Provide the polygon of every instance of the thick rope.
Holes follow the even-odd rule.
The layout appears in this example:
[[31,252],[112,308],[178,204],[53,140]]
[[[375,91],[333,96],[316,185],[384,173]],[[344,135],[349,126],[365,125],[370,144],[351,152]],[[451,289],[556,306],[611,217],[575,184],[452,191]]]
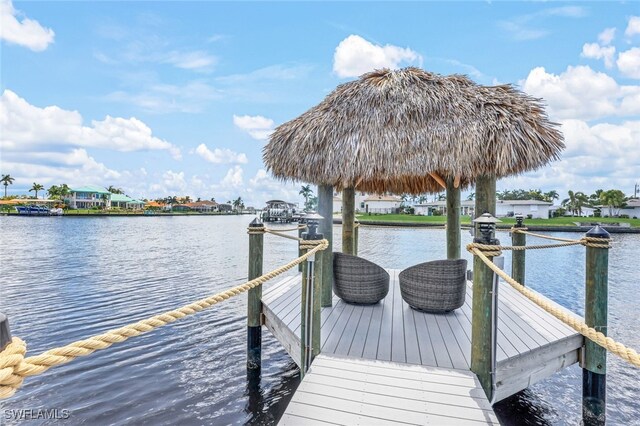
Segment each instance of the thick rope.
[[610,238],[588,237],[586,236],[579,240],[563,238],[559,237],[555,237],[543,234],[534,233],[526,230],[528,228],[517,228],[513,227],[510,231],[513,233],[521,233],[532,236],[540,238],[564,242],[570,242],[574,243],[578,242],[583,245],[588,247],[603,248],[610,248]]
[[319,251],[324,250],[328,247],[328,240],[319,240],[314,242],[311,250],[283,266],[245,283],[231,288],[225,291],[189,304],[177,309],[159,314],[149,318],[79,341],[74,342],[65,346],[52,349],[38,355],[25,358],[26,350],[26,343],[16,336],[12,341],[0,354],[0,399],[11,397],[21,385],[25,377],[41,374],[54,366],[65,364],[80,356],[90,355],[95,351],[108,348],[113,344],[123,342],[131,337],[137,336],[182,318],[196,313],[223,301],[252,289],[294,267]]
[[482,250],[470,244],[466,247],[470,252],[479,257],[483,262],[506,282],[530,300],[552,315],[556,318],[572,328],[585,337],[637,367],[640,367],[640,356],[634,349],[629,348],[598,331],[594,328],[589,326],[581,319],[554,304],[539,294],[524,286],[515,280],[491,261]]
[[302,241],[302,238],[297,237],[285,234],[280,232],[279,230],[277,231],[266,229],[265,232],[273,235],[297,241]]

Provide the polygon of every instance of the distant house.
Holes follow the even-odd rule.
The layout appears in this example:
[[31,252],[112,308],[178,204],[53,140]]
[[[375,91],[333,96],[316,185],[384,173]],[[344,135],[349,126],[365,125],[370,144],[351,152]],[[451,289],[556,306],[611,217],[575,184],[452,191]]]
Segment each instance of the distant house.
[[380,195],[373,195],[368,197],[363,200],[364,206],[364,211],[370,213],[380,213],[384,214],[393,213],[397,213],[399,209],[402,202],[401,198],[396,196]]
[[221,203],[217,205],[217,210],[220,212],[231,212],[233,209],[232,205],[230,204],[225,203]]
[[182,212],[186,212],[191,211],[191,207],[187,204],[174,204],[170,205],[170,211]]
[[[366,205],[365,200],[373,196],[364,192],[356,191],[355,194],[355,213],[362,213],[366,211]],[[333,212],[338,213],[342,211],[342,194],[335,192],[333,198]]]
[[113,208],[115,207],[129,209],[141,209],[145,206],[145,202],[138,200],[132,198],[126,195],[122,194],[118,194],[112,193],[110,196],[110,207]]
[[[443,200],[417,204],[413,205],[415,215],[433,216],[436,211],[442,215],[446,215],[446,201]],[[471,200],[462,200],[461,203],[461,210],[460,214],[467,216],[473,216],[475,208],[475,201]]]
[[[625,207],[616,208],[612,208],[612,212],[614,216],[627,215],[631,218],[640,218],[640,199],[629,199],[626,203]],[[609,215],[610,211],[608,206],[604,205],[595,206],[601,211],[601,215],[605,217]]]
[[111,193],[106,189],[102,187],[93,185],[86,185],[84,186],[71,188],[68,196],[64,200],[69,207],[73,209],[86,209],[95,207],[108,208],[111,206]]
[[530,216],[532,218],[541,218],[546,219],[550,217],[550,207],[554,203],[536,200],[496,200],[496,217],[514,217],[515,215],[522,214],[525,218]]
[[183,204],[191,209],[191,210],[199,212],[213,212],[217,210],[218,203],[207,200],[199,201]]

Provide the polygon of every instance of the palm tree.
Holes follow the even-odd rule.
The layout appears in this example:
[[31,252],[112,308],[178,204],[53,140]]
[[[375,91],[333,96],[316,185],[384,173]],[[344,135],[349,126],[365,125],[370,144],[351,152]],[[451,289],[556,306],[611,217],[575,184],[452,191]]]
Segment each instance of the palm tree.
[[468,202],[469,201],[471,201],[475,200],[476,195],[475,192],[471,192],[467,197]]
[[243,201],[241,197],[239,197],[232,202],[232,203],[234,210],[238,211],[237,210],[244,207],[244,205]]
[[60,187],[56,186],[58,185],[53,185],[47,190],[48,196],[49,198],[54,199],[59,197],[60,195]]
[[35,197],[37,200],[38,196],[38,191],[44,190],[44,186],[40,184],[38,184],[34,182],[32,188],[28,190],[30,191],[28,192],[35,191]]
[[124,192],[122,189],[114,187],[114,186],[111,185],[107,188],[108,192],[116,194],[124,194]]
[[616,217],[619,213],[620,208],[624,206],[627,200],[625,194],[621,190],[617,190],[611,189],[612,190],[605,191],[601,193],[600,198],[603,204],[608,206],[609,210],[609,216],[613,218],[614,214],[613,208],[619,209],[615,212]]
[[575,192],[569,189],[568,194],[568,198],[563,200],[561,204],[562,206],[567,208],[571,212],[574,217],[576,212],[580,216],[582,212],[582,207],[589,205],[589,201],[587,196],[581,191]]
[[557,199],[559,199],[559,195],[557,191],[555,190],[551,190],[551,191],[544,193],[543,196],[544,201],[551,202],[552,202]]
[[16,180],[8,174],[5,175],[2,175],[2,179],[0,179],[0,181],[4,186],[5,187],[4,196],[6,199],[7,195],[7,189],[8,185],[13,184],[13,182]]
[[310,185],[303,185],[298,193],[303,196],[305,200],[305,210],[309,210],[309,198],[313,193],[312,189],[311,189]]

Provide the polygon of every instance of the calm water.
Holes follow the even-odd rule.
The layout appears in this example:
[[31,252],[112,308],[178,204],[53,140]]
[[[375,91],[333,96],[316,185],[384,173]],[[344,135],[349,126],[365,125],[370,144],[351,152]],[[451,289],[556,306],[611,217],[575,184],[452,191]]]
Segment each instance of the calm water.
[[[102,218],[38,218],[0,217],[0,242],[3,248],[0,276],[0,310],[9,316],[13,333],[27,341],[30,355],[120,326],[187,303],[245,281],[248,246],[246,227],[252,218],[247,216],[206,217]],[[259,386],[248,385],[245,372],[245,331],[246,297],[240,296],[201,313],[29,379],[13,398],[0,402],[0,423],[13,424],[5,418],[5,409],[70,409],[69,424],[272,424],[280,417],[299,381],[298,369],[268,331],[263,334],[263,374]],[[581,371],[575,365],[497,405],[496,410],[506,424],[579,424],[581,407]],[[640,251],[640,235],[614,235],[615,246],[610,259],[610,335],[634,347],[640,349],[640,306],[637,300]],[[422,261],[442,258],[445,252],[444,230],[363,227],[360,231],[360,255],[390,268],[404,268]],[[584,248],[572,247],[527,253],[527,283],[578,314],[583,314],[584,286]],[[640,371],[610,355],[608,367],[608,418],[611,424],[640,424]],[[265,235],[265,272],[297,256],[297,249],[292,241]],[[467,232],[463,232],[463,245],[472,240]],[[506,253],[506,268],[510,268],[510,253]],[[504,242],[508,241],[507,233],[499,233]]]

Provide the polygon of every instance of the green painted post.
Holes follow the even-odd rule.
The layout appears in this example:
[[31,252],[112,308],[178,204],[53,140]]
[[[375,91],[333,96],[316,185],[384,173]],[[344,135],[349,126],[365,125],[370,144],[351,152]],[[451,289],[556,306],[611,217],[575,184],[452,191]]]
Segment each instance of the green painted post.
[[333,238],[333,187],[329,185],[318,185],[318,214],[325,218],[320,221],[319,231],[329,243],[328,248],[323,251],[318,257],[322,257],[321,306],[326,307],[332,306],[332,300],[333,294],[332,290],[333,282],[333,248],[332,244]]
[[[525,250],[512,250],[512,267],[511,276],[518,282],[523,285],[525,285]],[[526,234],[518,232],[512,232],[512,246],[526,246]],[[526,228],[523,224],[523,215],[516,215],[516,224],[513,228]]]
[[342,252],[346,254],[353,254],[354,250],[354,236],[355,206],[355,190],[353,186],[348,188],[344,188],[342,192]]
[[[582,410],[583,424],[588,426],[597,425],[605,425],[606,417],[606,349],[585,338],[584,358],[582,363],[583,371],[583,406]],[[586,246],[586,265],[585,320],[586,324],[607,335],[608,297],[608,248],[601,248]],[[610,239],[609,233],[598,225],[586,233],[586,237]]]
[[[262,323],[261,319],[262,309],[262,286],[258,286],[248,291],[247,326],[247,370],[251,372],[259,374],[261,367],[261,334]],[[248,273],[248,279],[251,280],[262,275],[263,271],[263,256],[264,226],[260,220],[256,218],[249,224],[249,250]]]
[[447,259],[457,259],[461,258],[461,239],[460,218],[461,192],[459,187],[455,189],[454,182],[454,177],[448,177],[446,180],[446,197],[447,219],[447,227],[446,231],[447,243]]

